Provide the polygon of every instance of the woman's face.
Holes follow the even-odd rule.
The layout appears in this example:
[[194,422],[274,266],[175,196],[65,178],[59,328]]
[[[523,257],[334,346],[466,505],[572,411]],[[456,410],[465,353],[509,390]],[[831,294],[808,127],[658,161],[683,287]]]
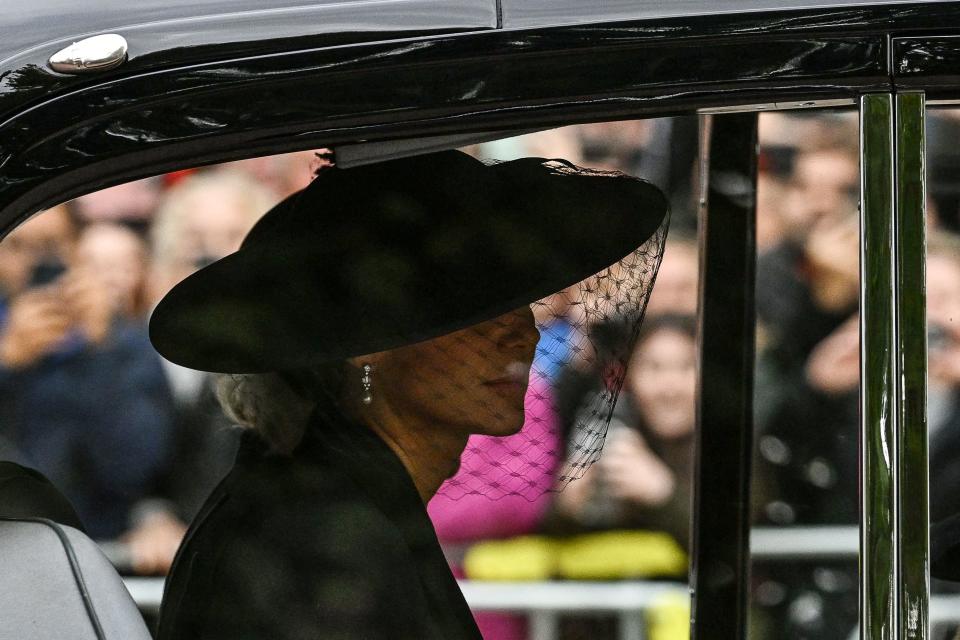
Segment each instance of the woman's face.
[[524,424],[524,400],[531,366],[539,336],[531,309],[524,307],[492,320],[428,341],[354,360],[355,365],[371,364],[373,368],[373,394],[376,402],[385,402],[402,418],[412,418],[411,423],[452,426],[464,432],[500,436],[516,433]]
[[927,314],[929,323],[948,327],[960,318],[960,269],[957,262],[949,256],[934,254],[930,254],[927,259],[926,270]]
[[97,223],[86,228],[80,237],[77,248],[77,261],[100,276],[110,293],[116,308],[126,313],[133,312],[138,301],[139,289],[143,284],[146,274],[145,247],[142,240],[133,232],[126,228],[112,223]]
[[237,250],[253,224],[253,217],[245,213],[250,210],[233,189],[220,188],[197,194],[190,203],[191,212],[183,222],[180,246],[182,253],[178,258],[187,270],[194,270],[213,260],[219,259]]
[[692,433],[695,424],[696,350],[694,340],[684,333],[668,328],[664,328],[647,337],[635,350],[628,368],[628,385],[645,422],[654,433],[666,439],[682,437]]

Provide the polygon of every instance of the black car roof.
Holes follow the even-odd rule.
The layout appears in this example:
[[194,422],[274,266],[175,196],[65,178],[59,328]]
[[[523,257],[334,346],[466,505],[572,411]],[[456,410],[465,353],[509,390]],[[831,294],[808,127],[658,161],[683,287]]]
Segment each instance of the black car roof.
[[716,16],[765,11],[791,12],[815,9],[925,4],[935,0],[656,0],[314,0],[310,3],[303,0],[170,0],[93,0],[85,3],[72,0],[39,0],[5,3],[0,22],[4,36],[0,43],[0,70],[14,59],[38,48],[46,48],[91,35],[114,32],[126,34],[158,33],[166,47],[184,47],[201,44],[223,44],[256,31],[262,38],[292,37],[329,32],[464,30],[487,28],[533,28],[547,26],[699,16]]
[[64,45],[87,36],[105,33],[119,33],[133,42],[139,41],[139,48],[131,49],[131,58],[154,48],[174,48],[204,45],[225,45],[232,41],[247,40],[254,34],[260,39],[285,38],[336,32],[463,30],[496,27],[496,6],[493,0],[299,0],[139,0],[92,0],[88,2],[69,0],[38,0],[34,2],[9,2],[0,13],[0,23],[4,36],[0,43],[0,68],[11,65],[14,60],[41,49],[51,54],[57,45]]
[[[0,14],[0,234],[15,220],[52,203],[122,181],[183,167],[301,148],[441,135],[543,127],[593,119],[660,115],[765,103],[764,109],[854,102],[856,96],[897,86],[925,90],[937,86],[947,98],[958,94],[953,51],[960,51],[960,2],[865,0],[657,0],[276,0],[264,9],[262,0],[93,0],[17,0]],[[51,70],[49,56],[85,36],[117,32],[128,42],[128,58],[122,65],[95,73],[68,75]]]
[[[508,28],[524,28],[551,25],[579,24],[595,22],[600,18],[605,21],[660,19],[693,16],[716,16],[765,11],[779,11],[784,12],[830,8],[863,7],[890,4],[921,4],[933,0],[667,0],[501,0],[503,25]],[[776,29],[775,24],[771,23],[771,29]]]

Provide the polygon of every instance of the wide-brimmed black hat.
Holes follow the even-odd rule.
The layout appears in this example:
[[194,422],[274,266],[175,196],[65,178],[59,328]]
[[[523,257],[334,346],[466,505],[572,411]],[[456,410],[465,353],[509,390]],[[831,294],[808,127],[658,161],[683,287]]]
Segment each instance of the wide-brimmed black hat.
[[239,250],[187,278],[171,290],[154,311],[150,323],[150,339],[163,357],[187,367],[216,372],[247,373],[296,369],[419,342],[488,320],[561,290],[604,269],[637,249],[661,227],[669,205],[660,190],[648,183],[626,175],[583,170],[563,161],[528,158],[488,165],[455,150],[349,169],[330,169],[320,174],[310,185],[273,208],[251,230]]

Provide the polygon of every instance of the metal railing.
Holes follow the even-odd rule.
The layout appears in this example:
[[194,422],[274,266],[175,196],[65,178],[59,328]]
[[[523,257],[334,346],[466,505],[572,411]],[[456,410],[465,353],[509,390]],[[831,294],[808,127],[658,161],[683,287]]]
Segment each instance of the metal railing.
[[[618,618],[619,640],[643,640],[646,628],[645,611],[667,596],[689,597],[688,585],[679,582],[621,581],[602,582],[589,581],[495,582],[464,580],[458,582],[470,607],[476,611],[493,611],[517,613],[529,617],[529,640],[552,640],[557,637],[560,616],[579,613],[607,614]],[[758,528],[751,531],[751,558],[755,560],[781,560],[856,559],[858,552],[859,535],[857,526]],[[132,596],[142,611],[155,613],[159,610],[164,584],[163,578],[126,578],[125,582]],[[931,596],[929,616],[931,626],[960,622],[960,594]]]

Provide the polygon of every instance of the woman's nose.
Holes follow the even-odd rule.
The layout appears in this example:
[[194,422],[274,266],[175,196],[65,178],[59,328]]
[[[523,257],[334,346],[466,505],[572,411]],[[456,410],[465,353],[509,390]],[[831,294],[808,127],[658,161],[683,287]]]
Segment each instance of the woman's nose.
[[532,309],[528,307],[523,307],[504,315],[494,320],[497,333],[496,342],[499,347],[507,349],[533,350],[539,340],[539,334]]

